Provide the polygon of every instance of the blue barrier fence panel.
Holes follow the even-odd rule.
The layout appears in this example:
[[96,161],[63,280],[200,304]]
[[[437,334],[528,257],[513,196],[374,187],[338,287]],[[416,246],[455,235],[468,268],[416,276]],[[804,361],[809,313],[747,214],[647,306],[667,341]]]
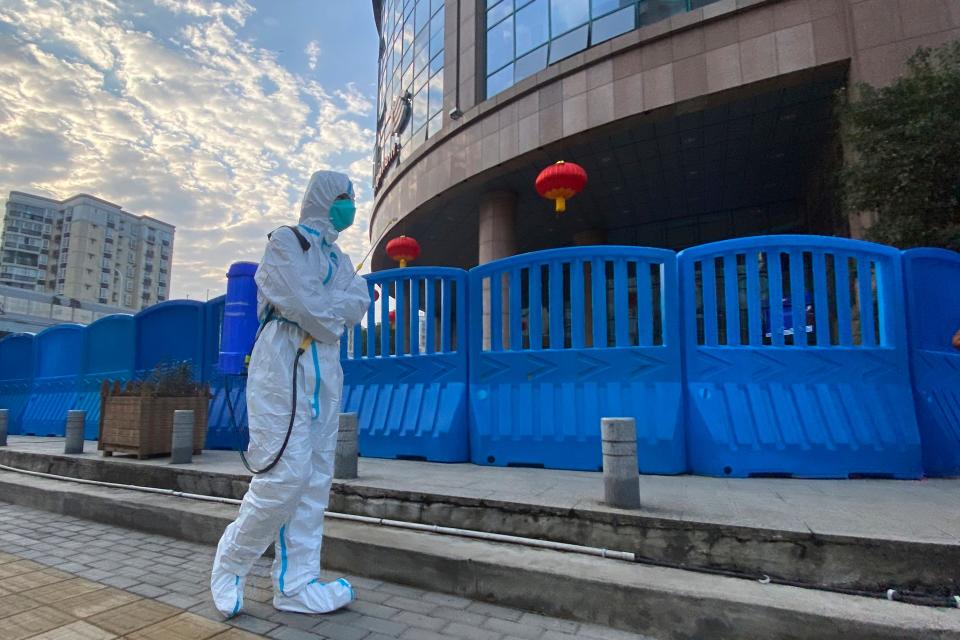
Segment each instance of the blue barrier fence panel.
[[21,434],[23,417],[30,395],[33,382],[35,359],[35,335],[28,333],[19,333],[6,336],[0,340],[0,409],[8,409],[8,434],[13,435]]
[[[223,338],[223,321],[226,308],[226,296],[220,296],[209,301],[205,305],[204,374],[204,380],[210,385],[211,395],[208,411],[208,426],[206,442],[206,449],[230,450],[245,449],[248,441],[245,394],[246,377],[237,375],[227,377],[220,370],[218,364],[221,342]],[[234,413],[232,418],[227,400],[228,392]]]
[[603,417],[634,417],[637,422],[638,458],[640,472],[670,474],[686,471],[685,437],[683,428],[676,257],[672,251],[634,247],[603,246],[552,250],[516,256],[477,267],[470,272],[470,417],[471,459],[475,464],[591,470],[602,469],[600,422]]
[[84,333],[84,359],[85,365],[78,392],[77,408],[86,411],[84,434],[86,439],[98,439],[101,410],[100,390],[104,380],[125,382],[132,379],[134,370],[134,335],[135,329],[134,316],[127,314],[116,314],[103,317],[87,326]]
[[815,477],[882,476],[913,479],[921,474],[920,442],[910,386],[900,254],[895,249],[860,241],[812,236],[768,236],[725,241],[688,249],[680,254],[689,461],[694,474],[738,477],[772,475]]
[[198,301],[184,300],[173,300],[154,305],[137,313],[135,317],[135,373],[139,376],[148,376],[157,365],[190,362],[194,379],[202,381],[204,372],[204,304]]
[[24,414],[21,432],[26,435],[53,436],[64,436],[67,411],[79,408],[77,404],[84,365],[84,341],[85,327],[77,324],[60,324],[45,330],[36,335],[34,377],[29,399]]
[[[427,460],[438,462],[466,462],[469,458],[467,417],[466,272],[457,268],[400,268],[367,275],[372,300],[374,288],[380,291],[380,299],[369,307],[365,326],[356,325],[341,339],[341,360],[344,372],[343,411],[359,413],[359,445],[361,456]],[[390,322],[391,304],[396,319]]]
[[951,339],[960,328],[960,253],[939,249],[913,249],[903,253],[907,301],[908,328],[916,410],[923,449],[923,465],[927,476],[960,476],[960,352],[952,347]]

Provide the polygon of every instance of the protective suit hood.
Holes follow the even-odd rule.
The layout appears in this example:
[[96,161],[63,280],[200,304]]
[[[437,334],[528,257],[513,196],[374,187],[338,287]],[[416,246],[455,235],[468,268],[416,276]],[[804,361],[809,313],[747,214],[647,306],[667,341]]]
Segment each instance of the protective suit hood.
[[327,242],[332,244],[339,236],[330,219],[330,207],[338,196],[342,194],[347,194],[354,198],[354,191],[350,179],[344,174],[333,171],[318,171],[312,175],[302,201],[300,213],[299,224],[307,226],[323,235]]

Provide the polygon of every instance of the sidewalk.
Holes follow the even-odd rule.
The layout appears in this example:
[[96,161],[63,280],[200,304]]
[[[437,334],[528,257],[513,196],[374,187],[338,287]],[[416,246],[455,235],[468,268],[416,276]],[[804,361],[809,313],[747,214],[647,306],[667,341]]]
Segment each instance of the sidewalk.
[[139,640],[241,640],[264,637],[280,640],[438,640],[458,638],[473,640],[573,640],[612,640],[644,637],[603,627],[550,618],[475,601],[357,577],[350,577],[360,598],[344,611],[320,617],[279,612],[272,608],[268,559],[259,561],[248,583],[244,614],[226,623],[212,607],[207,585],[214,548],[41,511],[0,503],[0,640],[110,640],[117,637]]

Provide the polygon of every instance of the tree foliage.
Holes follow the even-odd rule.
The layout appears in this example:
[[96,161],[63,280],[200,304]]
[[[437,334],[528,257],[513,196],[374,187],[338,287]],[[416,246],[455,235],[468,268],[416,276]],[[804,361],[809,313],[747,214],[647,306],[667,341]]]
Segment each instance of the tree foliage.
[[841,100],[840,114],[845,140],[854,157],[842,174],[845,210],[849,213],[875,212],[878,221],[869,231],[871,239],[904,248],[919,246],[937,246],[960,250],[960,44],[959,40],[936,50],[920,49],[908,60],[906,74],[887,87],[857,86],[858,98]]

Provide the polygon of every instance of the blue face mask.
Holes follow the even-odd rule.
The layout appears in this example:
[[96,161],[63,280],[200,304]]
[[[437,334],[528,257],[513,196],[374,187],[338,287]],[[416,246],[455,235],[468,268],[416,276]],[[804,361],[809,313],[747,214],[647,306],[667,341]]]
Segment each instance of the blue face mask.
[[352,225],[355,217],[356,209],[354,202],[348,199],[335,200],[330,209],[330,219],[333,226],[338,232],[345,230]]

